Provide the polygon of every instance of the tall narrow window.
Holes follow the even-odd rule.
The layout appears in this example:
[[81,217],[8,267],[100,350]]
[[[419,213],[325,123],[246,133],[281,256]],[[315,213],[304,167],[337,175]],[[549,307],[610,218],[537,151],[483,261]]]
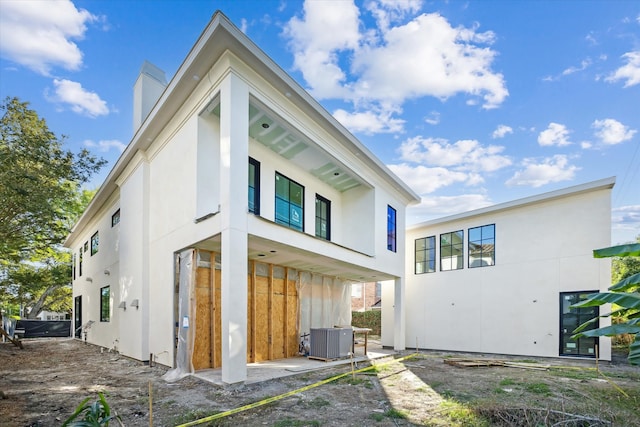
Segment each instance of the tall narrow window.
[[249,168],[248,187],[248,200],[249,212],[250,212],[256,215],[260,215],[260,162],[250,157],[249,158],[249,163],[248,170]]
[[78,254],[79,268],[79,277],[81,277],[83,272],[83,250],[81,246]]
[[468,229],[468,264],[469,268],[491,266],[495,265],[495,224],[478,227]]
[[100,289],[100,322],[110,322],[110,286],[105,286]]
[[397,251],[396,244],[397,244],[396,239],[396,210],[390,206],[388,206],[387,213],[387,246],[388,250],[395,252]]
[[95,255],[98,251],[99,247],[99,232],[97,231],[92,235],[91,240],[91,256]]
[[330,214],[331,202],[320,195],[316,194],[315,207],[315,232],[316,236],[322,238],[326,240],[330,240]]
[[415,274],[435,272],[435,258],[436,254],[435,241],[435,236],[431,236],[429,237],[421,238],[415,240]]
[[299,231],[304,231],[304,187],[283,175],[276,173],[275,217],[276,223],[282,224]]
[[111,222],[111,226],[113,227],[118,224],[119,224],[120,220],[120,209],[119,209],[112,215]]
[[463,231],[461,230],[455,232],[445,233],[440,235],[440,270],[445,271],[454,270],[463,268]]
[[74,281],[76,278],[76,254],[74,253],[72,257],[72,275]]

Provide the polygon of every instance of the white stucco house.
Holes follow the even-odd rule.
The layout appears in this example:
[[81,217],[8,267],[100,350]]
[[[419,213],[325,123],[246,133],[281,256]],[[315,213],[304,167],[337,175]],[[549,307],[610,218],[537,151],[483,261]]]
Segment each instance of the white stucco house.
[[174,76],[167,84],[163,71],[146,62],[134,86],[134,136],[64,243],[73,251],[74,324],[78,336],[97,345],[112,348],[131,358],[191,369],[221,367],[223,382],[236,383],[246,380],[246,363],[297,355],[299,335],[311,328],[350,324],[351,282],[391,281],[396,300],[390,345],[404,350],[404,332],[405,208],[420,198],[222,14],[217,11]]
[[[570,309],[570,305],[583,299],[587,293],[605,291],[611,285],[611,265],[609,259],[595,259],[591,250],[610,246],[611,224],[611,192],[616,179],[609,178],[422,223],[407,228],[406,235],[406,291],[404,304],[406,316],[406,346],[412,348],[551,357],[598,357],[603,360],[611,360],[611,338],[584,338],[576,341],[569,339],[576,326],[598,315],[598,308]],[[397,300],[388,287],[383,287],[382,341],[384,345],[393,345],[393,306]],[[602,318],[599,326],[610,325],[610,318]],[[601,314],[609,313],[609,307],[604,306]]]

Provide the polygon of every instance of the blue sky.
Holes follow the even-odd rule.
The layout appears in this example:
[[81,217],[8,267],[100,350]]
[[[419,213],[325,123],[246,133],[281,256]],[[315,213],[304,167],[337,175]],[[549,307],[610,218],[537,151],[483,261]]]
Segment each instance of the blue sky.
[[15,96],[29,102],[57,135],[65,135],[68,147],[76,152],[84,146],[110,163],[91,183],[97,188],[132,137],[132,88],[144,59],[156,64],[171,78],[216,10],[221,10],[257,44],[422,197],[422,203],[408,211],[409,224],[617,175],[612,201],[612,244],[633,240],[640,231],[640,1],[521,1],[431,2],[414,0],[322,1],[70,1],[0,0],[0,97]]

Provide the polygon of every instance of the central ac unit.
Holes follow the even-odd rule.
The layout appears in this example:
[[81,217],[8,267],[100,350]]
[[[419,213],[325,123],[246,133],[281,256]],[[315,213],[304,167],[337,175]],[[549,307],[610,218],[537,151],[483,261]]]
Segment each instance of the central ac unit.
[[310,350],[309,357],[313,357],[325,359],[332,359],[348,357],[352,347],[353,337],[353,332],[351,328],[312,328],[310,331]]

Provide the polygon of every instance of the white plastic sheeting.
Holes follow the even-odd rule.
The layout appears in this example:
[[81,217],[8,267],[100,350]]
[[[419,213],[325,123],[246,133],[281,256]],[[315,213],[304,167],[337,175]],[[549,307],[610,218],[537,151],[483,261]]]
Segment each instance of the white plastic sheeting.
[[299,272],[297,283],[300,306],[299,327],[299,335],[310,333],[310,328],[330,328],[336,326],[351,326],[351,283],[335,278],[313,274],[309,272]]
[[193,348],[195,329],[195,285],[195,273],[194,260],[195,250],[185,250],[179,254],[179,283],[178,306],[178,330],[176,356],[176,367],[168,371],[163,377],[166,381],[171,382],[176,381],[194,372],[192,361]]

